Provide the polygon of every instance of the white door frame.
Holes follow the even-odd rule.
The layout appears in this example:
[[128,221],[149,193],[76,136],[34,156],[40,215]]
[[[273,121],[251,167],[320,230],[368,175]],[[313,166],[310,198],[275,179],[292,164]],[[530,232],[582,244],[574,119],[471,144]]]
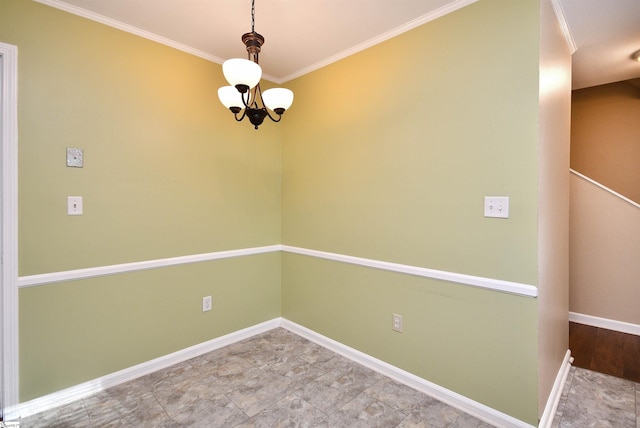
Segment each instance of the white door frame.
[[18,116],[18,83],[18,50],[16,46],[0,43],[0,151],[1,155],[0,174],[0,236],[1,240],[0,277],[0,342],[1,346],[0,357],[0,415],[5,421],[18,418],[19,391],[18,348],[18,219]]

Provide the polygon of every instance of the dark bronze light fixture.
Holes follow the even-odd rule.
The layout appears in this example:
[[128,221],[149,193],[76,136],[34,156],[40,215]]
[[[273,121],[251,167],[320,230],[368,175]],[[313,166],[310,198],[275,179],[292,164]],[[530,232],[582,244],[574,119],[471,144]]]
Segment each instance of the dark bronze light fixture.
[[[262,69],[258,64],[259,54],[265,40],[263,36],[255,32],[255,0],[252,0],[251,13],[251,32],[242,35],[242,40],[248,53],[248,59],[233,58],[226,61],[222,65],[224,75],[230,86],[219,87],[218,94],[221,103],[233,113],[237,121],[242,121],[246,116],[257,130],[267,116],[274,122],[279,122],[285,110],[289,108],[293,101],[293,92],[285,88],[272,88],[262,92],[259,84],[262,74]],[[275,113],[276,117],[271,114],[269,110]]]

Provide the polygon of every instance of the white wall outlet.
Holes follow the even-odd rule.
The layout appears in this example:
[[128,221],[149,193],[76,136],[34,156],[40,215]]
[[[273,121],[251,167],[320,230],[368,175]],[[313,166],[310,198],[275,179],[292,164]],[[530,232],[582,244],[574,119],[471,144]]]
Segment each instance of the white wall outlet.
[[402,318],[402,316],[397,314],[392,314],[392,330],[396,331],[397,332],[402,332],[403,328],[402,323],[403,323]]
[[82,215],[83,213],[83,198],[80,196],[69,196],[68,199],[68,215]]
[[202,310],[203,312],[210,311],[212,308],[212,297],[210,296],[204,296],[202,300]]
[[501,218],[509,218],[509,197],[498,197],[486,196],[484,199],[484,217]]

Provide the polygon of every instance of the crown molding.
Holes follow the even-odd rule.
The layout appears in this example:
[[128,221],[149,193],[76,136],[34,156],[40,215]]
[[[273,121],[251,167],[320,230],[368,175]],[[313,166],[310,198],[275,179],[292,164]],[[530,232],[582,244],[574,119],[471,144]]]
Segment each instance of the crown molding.
[[33,0],[39,3],[82,17],[147,39],[176,49],[193,55],[222,65],[224,59],[167,38],[125,23],[88,10],[59,0]]
[[578,50],[576,45],[569,26],[562,6],[560,0],[551,0],[551,3],[560,27],[571,54],[575,53]]
[[[433,11],[362,43],[319,62],[299,70],[282,78],[264,73],[263,78],[277,84],[281,84],[316,70],[392,38],[468,5],[479,0],[456,0]],[[205,52],[156,34],[71,4],[58,0],[33,0],[39,3],[121,30],[173,48],[219,64],[223,63],[225,59]]]
[[281,84],[317,70],[362,51],[393,38],[429,22],[462,8],[478,1],[479,0],[456,0],[424,15],[357,45],[309,66],[301,69],[284,77],[277,83]]

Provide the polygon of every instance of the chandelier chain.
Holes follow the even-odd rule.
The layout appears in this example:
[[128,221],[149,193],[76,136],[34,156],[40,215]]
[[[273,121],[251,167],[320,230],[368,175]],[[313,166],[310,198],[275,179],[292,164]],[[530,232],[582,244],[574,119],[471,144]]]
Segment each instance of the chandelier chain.
[[255,24],[255,0],[252,0],[251,17],[252,23],[251,28],[251,32],[254,32]]

